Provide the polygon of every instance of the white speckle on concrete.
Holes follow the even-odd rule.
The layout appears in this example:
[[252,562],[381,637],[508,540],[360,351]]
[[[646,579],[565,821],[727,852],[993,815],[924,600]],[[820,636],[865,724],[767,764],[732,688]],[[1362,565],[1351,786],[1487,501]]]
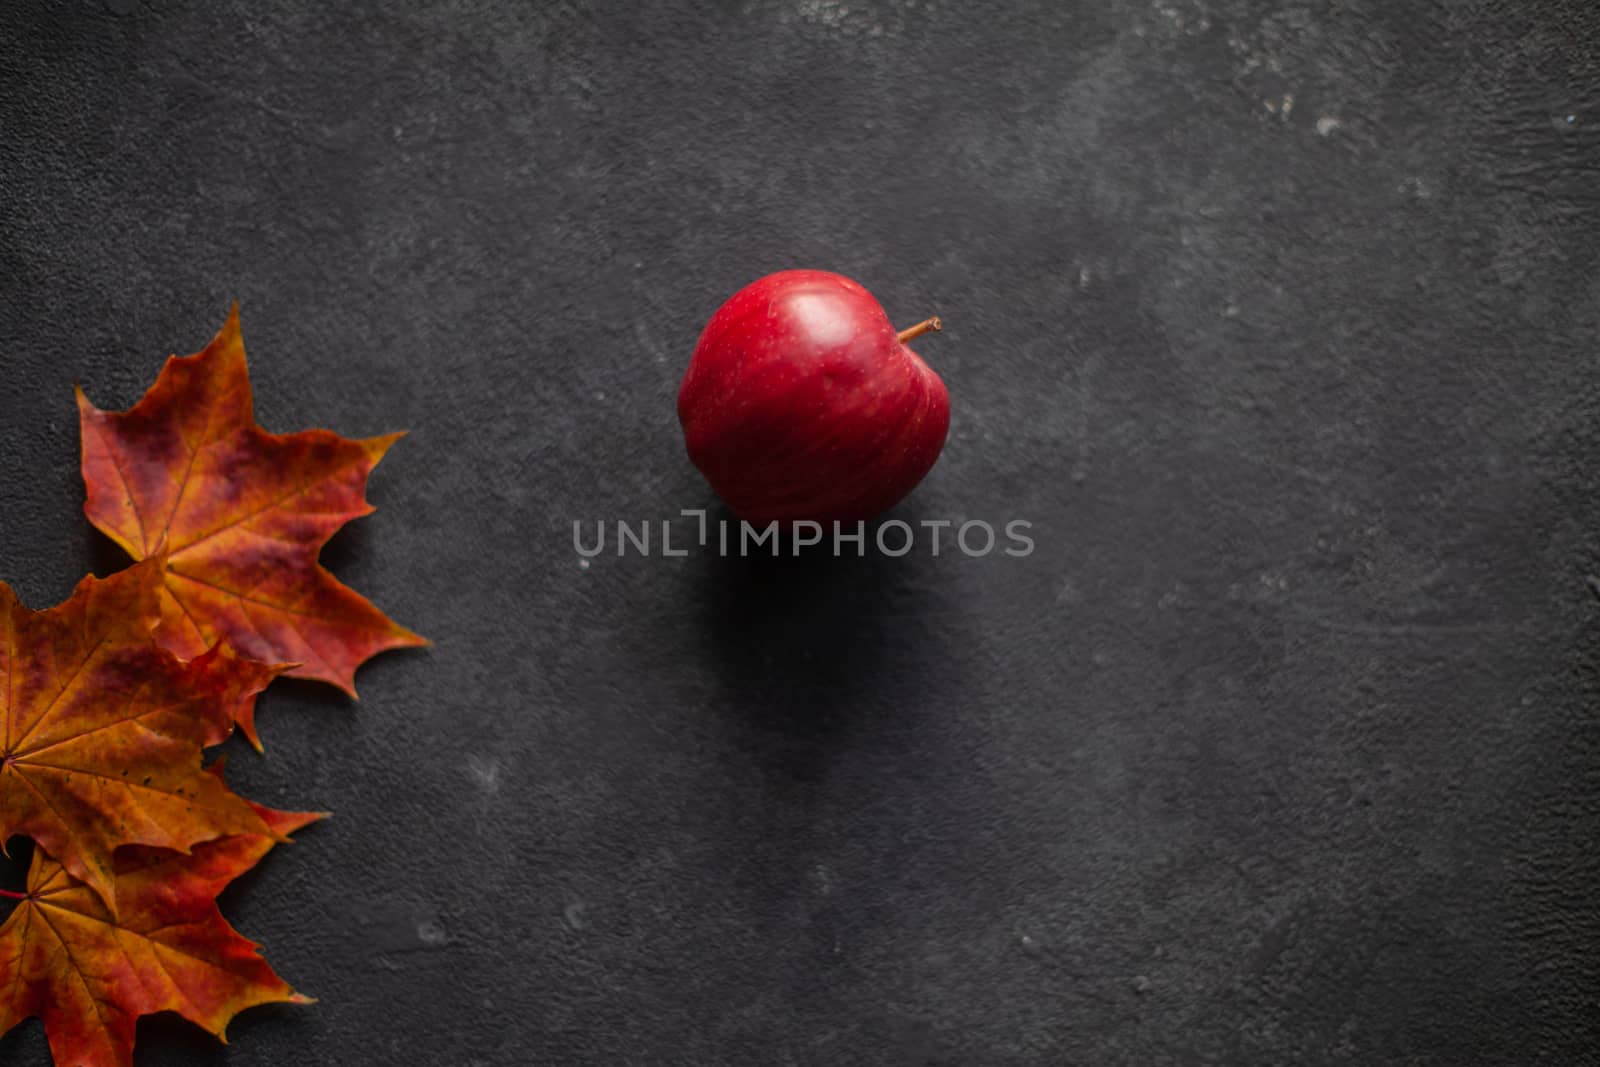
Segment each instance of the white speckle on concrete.
[[1407,196],[1420,200],[1431,199],[1433,192],[1427,181],[1419,176],[1408,176],[1401,181],[1398,191]]
[[416,927],[416,934],[419,941],[424,945],[430,947],[438,947],[448,942],[448,936],[442,925],[437,920],[429,919],[418,923]]
[[574,901],[566,906],[563,911],[564,920],[570,928],[576,931],[586,929],[589,924],[586,917],[587,905],[584,901]]
[[578,562],[580,569],[586,570],[590,568],[590,560],[586,558],[580,558]]
[[1078,275],[1078,285],[1080,289],[1086,289],[1090,284],[1092,280],[1092,273],[1089,267],[1084,266],[1080,268]]
[[1342,121],[1335,116],[1325,115],[1320,117],[1316,120],[1315,129],[1320,136],[1327,137],[1337,131],[1342,125]]
[[842,26],[849,14],[849,7],[834,0],[801,0],[796,7],[796,13],[804,20],[830,29]]
[[1291,93],[1285,93],[1281,99],[1280,110],[1280,116],[1282,121],[1288,121],[1293,111],[1295,104],[1295,96]]
[[498,792],[501,765],[498,758],[473,756],[468,759],[468,774],[483,792],[491,794]]
[[[1164,29],[1169,37],[1184,34],[1194,35],[1206,32],[1211,27],[1210,19],[1201,6],[1190,2],[1181,6],[1172,0],[1156,0],[1151,8],[1165,25],[1157,27],[1158,31]],[[1135,30],[1140,36],[1144,35],[1142,26]]]

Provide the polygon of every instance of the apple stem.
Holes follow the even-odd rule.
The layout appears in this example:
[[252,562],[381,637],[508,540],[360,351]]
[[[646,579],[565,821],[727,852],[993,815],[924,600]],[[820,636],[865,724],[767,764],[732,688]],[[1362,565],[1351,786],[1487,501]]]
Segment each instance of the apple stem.
[[0,897],[13,900],[24,901],[30,899],[27,893],[0,889]]
[[898,333],[897,338],[899,343],[904,344],[927,333],[942,331],[942,321],[936,315]]

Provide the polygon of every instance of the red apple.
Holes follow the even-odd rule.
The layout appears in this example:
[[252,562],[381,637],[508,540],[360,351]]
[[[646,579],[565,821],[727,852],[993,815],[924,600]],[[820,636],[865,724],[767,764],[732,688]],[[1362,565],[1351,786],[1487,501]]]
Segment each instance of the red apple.
[[690,458],[735,515],[754,524],[803,520],[852,522],[872,518],[904,498],[934,465],[946,438],[950,401],[943,381],[904,342],[941,326],[935,318],[898,333],[877,301],[862,285],[835,273],[795,269],[769,275],[741,289],[717,310],[701,335],[680,388],[678,410]]

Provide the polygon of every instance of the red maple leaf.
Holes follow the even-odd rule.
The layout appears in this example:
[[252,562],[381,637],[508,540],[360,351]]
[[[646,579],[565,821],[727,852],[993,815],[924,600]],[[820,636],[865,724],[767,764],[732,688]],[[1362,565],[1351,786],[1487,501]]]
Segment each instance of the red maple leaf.
[[169,358],[155,384],[130,411],[101,412],[78,391],[87,518],[136,559],[166,558],[158,640],[181,656],[195,656],[223,638],[244,655],[266,663],[293,664],[288,674],[331,682],[354,696],[354,670],[369,657],[386,649],[427,644],[423,638],[394,623],[363,597],[339,582],[317,562],[321,547],[345,522],[373,511],[364,496],[367,476],[400,434],[351,441],[323,429],[276,436],[256,425],[236,307],[216,337],[196,355]]
[[254,866],[278,839],[320,817],[316,814],[283,812],[251,805],[269,833],[230,836],[196,846],[189,855],[137,846],[117,852],[114,877],[118,910],[113,916],[98,895],[37,848],[21,899],[0,932],[0,1034],[29,1017],[41,1017],[57,1067],[125,1067],[130,1064],[138,1017],[158,1012],[174,1011],[224,1040],[227,1023],[242,1009],[269,1002],[309,1003],[271,970],[254,944],[238,934],[220,914],[214,899],[231,881]]
[[118,846],[134,844],[185,850],[192,844],[230,834],[267,832],[251,806],[201,769],[202,747],[225,739],[237,718],[249,723],[254,697],[280,670],[215,648],[185,663],[152,638],[162,572],[160,559],[134,566],[107,579],[85,578],[66,602],[45,612],[26,609],[6,584],[0,583],[0,796],[0,843],[19,832],[31,837],[112,906],[112,854]]

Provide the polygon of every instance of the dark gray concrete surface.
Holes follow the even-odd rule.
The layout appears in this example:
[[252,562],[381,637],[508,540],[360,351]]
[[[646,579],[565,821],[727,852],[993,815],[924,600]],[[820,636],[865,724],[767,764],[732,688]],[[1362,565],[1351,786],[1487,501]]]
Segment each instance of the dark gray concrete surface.
[[[234,781],[257,800],[336,811],[226,897],[226,912],[318,1006],[247,1013],[227,1049],[172,1019],[144,1023],[138,1064],[1229,1065],[1600,1064],[1600,607],[1585,581],[1600,570],[1600,51],[1600,19],[1588,0],[1276,0],[278,4],[13,1],[0,14],[0,573],[37,607],[60,600],[85,570],[120,565],[82,519],[72,381],[105,407],[133,402],[170,352],[198,348],[239,298],[263,422],[273,429],[412,430],[373,480],[378,511],[329,548],[338,573],[437,647],[372,663],[357,706],[311,684],[274,688],[259,716],[268,755],[236,754]],[[571,520],[663,518],[708,499],[682,452],[672,399],[701,323],[739,284],[788,265],[834,268],[866,283],[902,325],[940,312],[947,333],[922,345],[955,398],[947,453],[899,516],[1033,520],[1032,557],[766,561],[576,557]],[[4,1062],[47,1062],[33,1023],[0,1042]]]

